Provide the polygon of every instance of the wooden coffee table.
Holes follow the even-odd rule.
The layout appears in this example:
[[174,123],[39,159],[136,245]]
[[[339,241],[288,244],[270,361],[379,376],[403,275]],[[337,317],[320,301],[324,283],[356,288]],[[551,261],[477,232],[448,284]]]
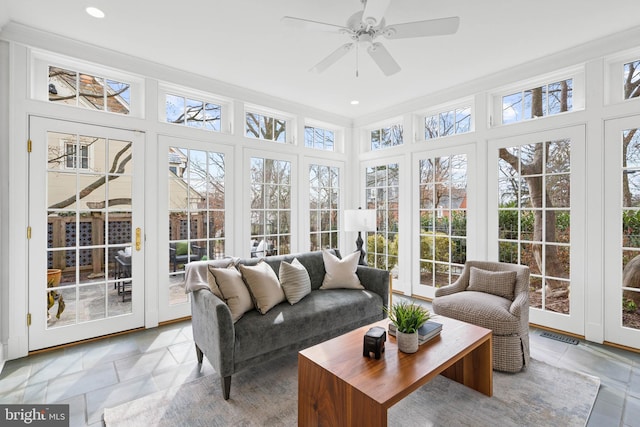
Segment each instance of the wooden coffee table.
[[387,409],[440,374],[492,397],[492,337],[491,330],[438,315],[434,320],[444,324],[441,335],[422,345],[415,354],[406,354],[398,351],[395,337],[388,335],[383,356],[378,360],[362,356],[364,335],[371,326],[381,326],[387,329],[388,319],[366,326],[299,352],[298,359],[298,426],[387,426]]

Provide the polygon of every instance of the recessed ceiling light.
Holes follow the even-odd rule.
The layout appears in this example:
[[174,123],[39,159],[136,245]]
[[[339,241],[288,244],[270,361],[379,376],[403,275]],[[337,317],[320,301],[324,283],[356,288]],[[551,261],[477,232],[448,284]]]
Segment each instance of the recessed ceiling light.
[[358,105],[359,103],[359,101],[357,100],[353,100],[349,103],[352,105]]
[[88,7],[84,10],[91,16],[97,18],[103,18],[105,17],[105,13],[101,10],[95,7]]

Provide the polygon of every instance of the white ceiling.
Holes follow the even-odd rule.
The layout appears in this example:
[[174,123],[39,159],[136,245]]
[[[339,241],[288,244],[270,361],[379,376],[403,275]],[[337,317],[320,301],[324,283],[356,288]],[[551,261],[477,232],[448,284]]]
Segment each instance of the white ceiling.
[[[640,25],[640,0],[392,0],[386,15],[387,24],[391,24],[453,16],[460,16],[460,30],[454,35],[414,39],[381,40],[403,69],[392,77],[385,77],[369,57],[361,52],[359,56],[359,77],[355,77],[356,54],[353,50],[322,74],[308,72],[312,66],[348,40],[347,36],[322,32],[311,32],[286,26],[279,19],[286,15],[344,25],[349,16],[362,8],[359,0],[191,0],[184,3],[164,0],[0,0],[0,25],[12,21],[206,76],[221,81],[307,105],[347,117],[355,118],[468,81],[608,35]],[[87,5],[97,6],[106,13],[106,18],[99,20],[89,17],[84,10]],[[349,104],[354,98],[361,102],[356,107]]]

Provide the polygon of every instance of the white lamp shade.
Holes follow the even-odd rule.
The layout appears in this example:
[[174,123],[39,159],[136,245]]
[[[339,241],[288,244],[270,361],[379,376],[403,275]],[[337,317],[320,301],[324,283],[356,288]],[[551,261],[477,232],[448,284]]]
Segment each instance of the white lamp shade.
[[376,231],[376,211],[372,209],[352,209],[344,211],[344,231]]

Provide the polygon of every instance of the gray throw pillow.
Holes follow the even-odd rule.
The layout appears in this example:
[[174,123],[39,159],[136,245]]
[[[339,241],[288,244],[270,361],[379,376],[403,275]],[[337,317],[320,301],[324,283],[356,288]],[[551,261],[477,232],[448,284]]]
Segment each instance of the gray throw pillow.
[[516,278],[516,271],[490,271],[481,269],[471,266],[469,284],[466,290],[475,291],[488,293],[512,300],[514,297],[514,290]]
[[280,282],[285,294],[287,301],[292,305],[298,302],[311,292],[311,281],[307,270],[296,257],[290,264],[284,261],[280,262],[279,274]]

